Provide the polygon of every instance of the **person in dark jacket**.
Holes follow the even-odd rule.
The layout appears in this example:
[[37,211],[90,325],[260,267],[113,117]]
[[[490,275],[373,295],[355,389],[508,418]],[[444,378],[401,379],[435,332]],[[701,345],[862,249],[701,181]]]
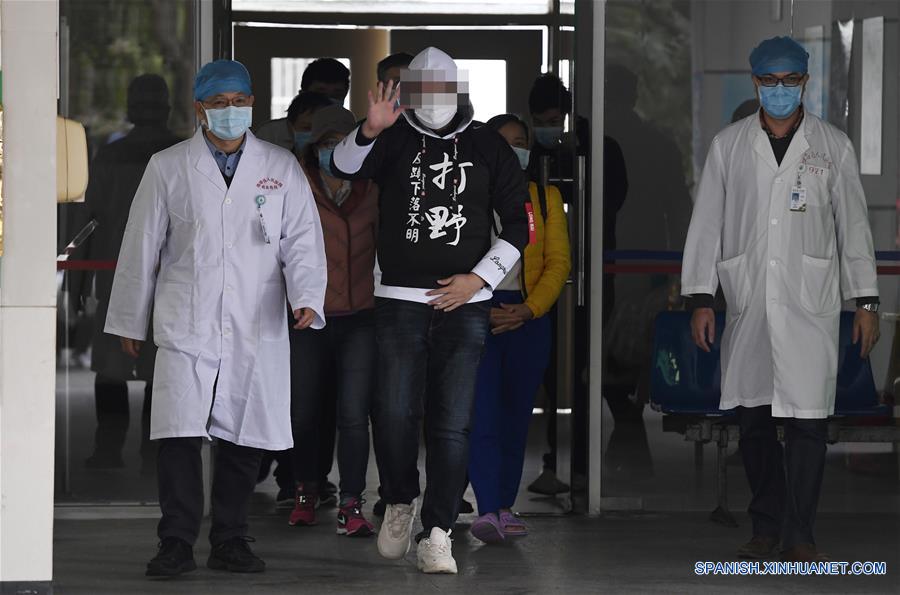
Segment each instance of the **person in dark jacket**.
[[[127,90],[127,114],[134,127],[125,137],[100,148],[92,163],[85,201],[89,216],[99,224],[88,244],[85,257],[91,260],[112,261],[117,259],[134,195],[152,155],[181,141],[169,130],[167,124],[170,109],[168,88],[163,78],[154,74],[144,74],[133,79]],[[153,342],[149,341],[136,360],[123,352],[118,338],[104,333],[102,323],[106,318],[114,270],[99,270],[94,273],[93,284],[97,302],[96,324],[93,330],[91,369],[95,372],[95,396],[97,427],[93,454],[85,461],[89,468],[112,468],[124,466],[122,451],[129,424],[128,380],[141,380],[146,382],[143,410],[142,443],[141,450],[145,471],[151,470],[154,458],[149,440],[149,425],[150,399],[156,350]]]
[[[488,329],[491,293],[518,261],[530,235],[525,205],[529,198],[526,180],[515,153],[499,133],[474,121],[466,79],[449,56],[434,47],[419,53],[402,76],[403,98],[390,82],[371,97],[367,120],[336,147],[331,164],[338,178],[375,180],[379,188],[379,228],[375,284],[379,382],[373,409],[375,446],[387,510],[378,538],[378,550],[385,558],[400,559],[407,553],[419,495],[418,458],[419,423],[424,419],[427,451],[427,485],[422,511],[423,532],[419,534],[418,568],[425,573],[457,573],[449,535],[457,516],[468,464],[468,438],[477,371]],[[503,232],[492,246],[494,212],[498,214]],[[402,116],[409,126],[392,126]]]
[[294,152],[298,158],[302,155],[311,138],[312,118],[317,110],[333,104],[328,96],[315,92],[302,90],[293,99],[287,110],[286,117],[269,121],[257,126],[254,132],[257,138]]
[[296,483],[294,510],[290,513],[289,526],[315,525],[323,474],[321,447],[326,447],[329,460],[333,451],[319,439],[323,432],[334,431],[329,413],[337,407],[338,445],[338,465],[340,473],[340,496],[336,533],[349,536],[366,536],[374,534],[374,526],[361,514],[369,454],[369,418],[375,386],[376,352],[374,322],[374,271],[378,188],[369,180],[348,181],[336,178],[330,164],[334,146],[356,128],[356,120],[352,113],[337,104],[319,110],[313,118],[312,137],[300,162],[311,185],[323,230],[328,271],[328,284],[325,299],[326,328],[319,330],[290,330],[292,387],[291,396],[294,445],[292,451],[293,473]]

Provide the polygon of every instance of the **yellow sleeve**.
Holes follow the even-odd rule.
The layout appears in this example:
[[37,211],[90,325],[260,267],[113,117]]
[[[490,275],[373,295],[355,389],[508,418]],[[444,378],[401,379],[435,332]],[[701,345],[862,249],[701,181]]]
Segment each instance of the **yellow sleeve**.
[[559,297],[568,278],[571,266],[571,254],[566,216],[559,190],[554,186],[547,186],[546,192],[548,214],[544,215],[544,229],[545,233],[543,251],[544,266],[541,276],[525,302],[536,318],[546,314]]

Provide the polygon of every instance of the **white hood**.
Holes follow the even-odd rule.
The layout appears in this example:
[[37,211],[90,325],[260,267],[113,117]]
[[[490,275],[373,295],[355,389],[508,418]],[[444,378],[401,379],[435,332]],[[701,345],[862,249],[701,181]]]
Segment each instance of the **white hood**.
[[[458,80],[457,74],[458,68],[454,60],[447,54],[441,50],[434,47],[428,47],[417,55],[407,68],[412,71],[443,71],[448,73],[447,80]],[[433,130],[425,126],[415,117],[414,110],[405,110],[404,116],[410,125],[421,133],[437,138],[452,138],[466,129],[473,122],[474,112],[467,94],[466,95],[467,104],[458,110],[458,114],[463,116],[462,120],[457,128],[450,133],[442,137]]]
[[440,49],[433,47],[428,47],[417,55],[410,63],[408,69],[422,71],[422,70],[443,71],[449,73],[456,73],[458,69],[457,65],[451,57]]

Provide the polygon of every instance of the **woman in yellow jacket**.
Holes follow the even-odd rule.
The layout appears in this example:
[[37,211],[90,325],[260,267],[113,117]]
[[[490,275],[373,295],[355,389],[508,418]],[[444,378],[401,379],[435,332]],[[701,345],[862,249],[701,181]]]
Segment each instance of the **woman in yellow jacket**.
[[[540,189],[533,181],[529,186],[531,199],[528,204],[531,238],[523,256],[493,293],[490,333],[479,368],[470,440],[469,477],[477,498],[479,518],[472,524],[471,534],[487,543],[499,542],[511,537],[528,535],[528,528],[511,510],[516,498],[522,474],[527,437],[535,397],[550,359],[551,330],[550,321],[545,315],[557,300],[568,277],[571,261],[566,218],[559,190],[551,185]],[[527,125],[516,116],[507,114],[493,118],[486,124],[504,137],[519,157],[524,171],[529,159],[529,138]]]

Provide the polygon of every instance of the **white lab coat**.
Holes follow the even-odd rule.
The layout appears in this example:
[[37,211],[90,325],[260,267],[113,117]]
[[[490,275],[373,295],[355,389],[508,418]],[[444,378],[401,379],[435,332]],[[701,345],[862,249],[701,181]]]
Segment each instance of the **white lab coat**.
[[[309,307],[317,314],[312,328],[324,327],[323,305],[327,270],[321,227],[314,199],[303,172],[291,152],[258,140],[250,132],[232,183],[228,188],[199,129],[193,138],[153,155],[133,201],[115,275],[105,333],[144,341],[152,305],[154,338],[159,348],[154,375],[151,439],[182,437],[217,437],[239,445],[279,451],[291,447],[289,346],[286,295],[292,308]],[[270,243],[266,243],[257,206],[258,196],[265,197],[261,209]]]
[[[873,245],[855,151],[846,135],[834,127],[807,113],[779,167],[757,114],[729,126],[714,139],[701,178],[685,249],[681,291],[685,294],[714,294],[720,282],[728,305],[726,325],[721,339],[722,375],[721,409],[771,405],[774,417],[824,418],[834,413],[837,367],[837,348],[841,299],[878,295]],[[799,178],[808,202],[805,213],[790,211],[790,193]]]

